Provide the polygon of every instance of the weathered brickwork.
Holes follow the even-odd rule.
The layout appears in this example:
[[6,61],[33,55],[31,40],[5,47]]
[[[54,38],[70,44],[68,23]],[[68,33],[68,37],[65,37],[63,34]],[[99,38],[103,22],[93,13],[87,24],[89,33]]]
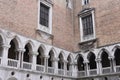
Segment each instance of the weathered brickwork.
[[68,9],[66,6],[66,0],[54,0],[53,3],[53,16],[52,18],[53,22],[52,31],[52,35],[55,37],[52,39],[47,39],[47,40],[41,37],[36,31],[36,30],[38,26],[38,0],[6,0],[0,0],[0,27],[5,29],[12,30],[10,31],[16,32],[20,34],[31,38],[36,39],[43,42],[55,45],[55,46],[63,48],[68,50],[72,50],[73,42],[73,33],[72,16],[72,9]]
[[[82,4],[81,0],[73,0],[73,4],[74,8],[73,9],[69,9],[66,5],[66,0],[53,0],[53,10],[52,15],[53,13],[52,20],[52,32],[53,38],[47,39],[42,38],[36,31],[36,30],[38,26],[38,0],[0,0],[0,27],[17,33],[43,42],[54,45],[54,46],[62,48],[67,50],[74,51],[80,51],[78,43],[80,43],[80,31],[78,14],[82,9]],[[91,8],[95,8],[95,22],[96,38],[98,38],[98,46],[104,46],[104,45],[116,43],[120,41],[120,30],[119,32],[120,22],[120,1],[118,0],[112,1],[114,0],[99,0],[101,1],[94,0],[90,0],[90,4],[89,4]]]
[[[120,1],[118,0],[115,1],[111,0],[99,0],[101,1],[94,0],[90,0],[89,8],[95,8],[95,26],[96,34],[96,38],[98,38],[97,45],[98,43],[98,47],[100,46],[109,45],[107,44],[112,44],[120,42],[120,30],[119,32],[120,26],[120,14],[119,16],[120,12]],[[75,46],[76,46],[75,50],[77,50],[78,44],[79,41],[80,43],[80,37],[78,36],[81,36],[77,33],[79,33],[79,22],[77,14],[82,10],[81,1],[77,0],[75,0],[75,5],[74,3],[75,9],[75,15],[74,13],[75,21]]]

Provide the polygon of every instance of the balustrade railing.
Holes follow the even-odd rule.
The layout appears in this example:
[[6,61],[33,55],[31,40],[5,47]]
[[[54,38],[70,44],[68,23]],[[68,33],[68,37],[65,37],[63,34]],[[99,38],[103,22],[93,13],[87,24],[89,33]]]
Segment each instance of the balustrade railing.
[[97,69],[90,69],[89,72],[90,77],[92,75],[97,75]]
[[66,72],[62,69],[58,69],[58,75],[64,75],[64,72]]
[[32,63],[24,62],[23,63],[23,69],[32,69]]
[[72,76],[72,71],[65,71],[67,77],[68,76]]
[[18,67],[18,60],[10,59],[8,59],[8,66],[14,67]]
[[116,66],[116,72],[120,72],[120,66]]
[[53,67],[48,67],[48,71],[46,72],[53,74],[55,73],[55,68]]
[[85,71],[78,71],[77,74],[78,72],[78,77],[85,77],[86,76]]
[[36,70],[42,72],[46,71],[45,70],[45,67],[42,65],[36,65]]
[[102,68],[102,73],[105,74],[112,72],[111,71],[111,67],[105,67],[107,68]]

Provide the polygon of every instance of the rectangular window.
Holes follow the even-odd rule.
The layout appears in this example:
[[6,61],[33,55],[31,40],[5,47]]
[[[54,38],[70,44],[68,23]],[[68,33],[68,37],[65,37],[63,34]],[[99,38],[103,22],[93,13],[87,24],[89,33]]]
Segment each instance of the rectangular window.
[[85,5],[89,4],[89,0],[82,0],[83,5]]
[[40,3],[40,24],[44,26],[48,27],[49,23],[49,7],[44,4]]
[[88,15],[82,18],[82,22],[83,30],[83,36],[85,37],[86,36],[93,35],[93,25],[92,14],[91,14],[89,15]]

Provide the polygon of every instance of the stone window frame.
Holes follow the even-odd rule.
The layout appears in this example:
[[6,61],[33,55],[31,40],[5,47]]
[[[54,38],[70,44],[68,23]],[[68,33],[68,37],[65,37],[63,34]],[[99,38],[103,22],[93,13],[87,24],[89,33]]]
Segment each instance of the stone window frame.
[[[90,3],[90,0],[86,0],[82,0],[82,5],[86,5]],[[84,2],[86,1],[86,3]]]
[[[86,9],[82,11],[81,12],[79,15],[79,20],[80,26],[79,24],[80,28],[80,38],[81,42],[84,42],[96,39],[96,35],[95,26],[95,12],[94,8],[88,8],[90,9]],[[90,15],[91,14],[92,15],[93,25],[93,35],[91,35],[85,38],[83,34],[83,28],[82,21],[82,17],[84,17]]]
[[[52,33],[52,9],[53,3],[49,0],[38,0],[38,24],[37,31],[39,31],[41,33],[48,34],[46,35],[51,35]],[[40,3],[41,3],[47,6],[48,8],[49,6],[49,20],[48,27],[45,26],[40,24]]]

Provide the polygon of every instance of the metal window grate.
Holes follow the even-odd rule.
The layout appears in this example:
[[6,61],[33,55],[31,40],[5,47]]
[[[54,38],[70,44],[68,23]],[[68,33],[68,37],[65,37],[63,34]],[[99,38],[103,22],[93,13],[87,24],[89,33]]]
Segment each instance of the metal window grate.
[[40,4],[40,24],[44,26],[48,27],[49,21],[49,7],[41,3]]
[[91,14],[89,15],[88,15],[82,18],[83,31],[83,35],[84,37],[90,35],[94,34],[93,33],[93,27],[92,14]]

